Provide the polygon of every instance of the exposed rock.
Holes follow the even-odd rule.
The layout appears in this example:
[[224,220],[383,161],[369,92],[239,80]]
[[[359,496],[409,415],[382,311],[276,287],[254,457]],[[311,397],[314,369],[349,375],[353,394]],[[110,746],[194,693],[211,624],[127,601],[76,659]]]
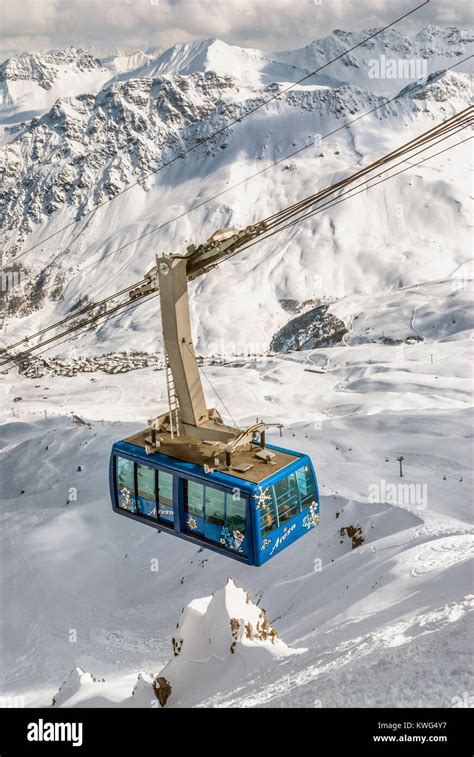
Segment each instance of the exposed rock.
[[105,71],[103,64],[89,52],[84,50],[71,47],[64,49],[44,54],[24,54],[17,57],[10,57],[0,65],[0,83],[16,81],[33,81],[47,91],[58,77],[62,69],[67,66],[78,72],[91,71],[96,69]]
[[[166,697],[167,707],[191,706],[195,699],[201,699],[219,690],[224,681],[237,683],[243,675],[262,666],[268,666],[274,659],[302,653],[305,649],[292,649],[281,640],[263,610],[252,602],[247,592],[236,585],[233,579],[229,578],[225,586],[213,595],[193,600],[185,609],[179,622],[177,635],[173,640],[173,656],[160,672],[160,680],[166,682],[154,687],[156,697]],[[180,650],[178,654],[176,638],[179,638]]]
[[168,680],[161,676],[157,676],[154,680],[152,685],[155,695],[159,702],[163,708],[172,692],[172,688]]
[[290,648],[281,640],[262,609],[253,603],[246,591],[236,585],[233,579],[228,578],[226,585],[210,596],[192,600],[183,610],[176,636],[172,639],[173,655],[167,664],[156,673],[139,673],[131,691],[129,675],[118,680],[104,681],[77,667],[62,685],[52,701],[58,707],[85,706],[98,706],[97,703],[118,702],[121,707],[154,707],[159,703],[160,708],[192,706],[221,691],[238,686],[240,681],[251,673],[270,668],[276,660],[307,652],[304,648]]
[[352,549],[354,549],[360,546],[364,543],[365,539],[360,526],[355,526],[351,525],[340,529],[339,533],[341,537],[347,536],[351,539]]
[[274,336],[271,343],[271,350],[275,352],[287,352],[291,350],[306,350],[330,346],[339,342],[348,330],[343,322],[328,312],[328,305],[323,305],[312,309],[292,319],[278,332]]

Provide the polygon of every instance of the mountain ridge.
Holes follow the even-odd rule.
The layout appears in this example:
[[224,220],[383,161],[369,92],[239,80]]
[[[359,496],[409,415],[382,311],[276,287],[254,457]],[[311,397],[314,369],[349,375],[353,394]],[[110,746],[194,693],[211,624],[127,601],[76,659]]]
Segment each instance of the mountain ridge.
[[[359,83],[338,80],[331,64],[322,83],[306,82],[289,90],[248,118],[208,141],[202,141],[288,86],[288,81],[274,81],[267,70],[263,83],[260,58],[252,75],[239,78],[209,70],[186,73],[156,73],[155,64],[171,53],[166,50],[140,70],[148,75],[109,76],[97,92],[59,97],[47,112],[15,129],[12,140],[0,148],[4,177],[5,262],[14,262],[16,253],[40,243],[34,254],[22,257],[23,284],[7,302],[7,326],[24,331],[61,318],[86,292],[95,300],[140,278],[151,263],[154,238],[132,241],[160,225],[159,248],[171,250],[208,238],[218,227],[247,225],[335,180],[465,107],[470,101],[469,77],[456,69],[444,74],[432,73],[422,82],[391,81],[398,98],[386,106],[379,88],[367,88],[367,70]],[[437,278],[445,278],[462,263],[469,228],[465,211],[469,189],[451,184],[463,161],[448,154],[444,160],[450,168],[444,181],[435,165],[417,169],[384,184],[383,188],[332,209],[270,243],[265,243],[191,286],[205,308],[221,311],[226,338],[230,342],[256,341],[267,344],[289,318],[279,303],[289,298],[299,302],[408,285],[429,279],[431,262],[427,248],[444,254],[435,264]],[[424,219],[423,206],[434,202],[451,231],[447,245],[442,228],[428,221],[416,230],[396,214]],[[236,307],[243,338],[230,323],[220,291],[227,275],[235,276]],[[88,350],[123,332],[130,322],[122,316],[104,326],[93,340],[87,335],[80,340]],[[211,49],[243,51],[212,39],[171,48],[180,58],[185,50],[194,61]],[[467,32],[437,32],[433,55],[445,42],[448,65],[457,56],[459,40],[468,40]],[[109,203],[87,219],[79,236],[73,228],[50,243],[40,240],[102,202]],[[219,338],[216,325],[206,316],[199,318],[197,340],[202,351]],[[265,274],[258,284],[254,303],[239,278],[240,265]],[[156,350],[156,338],[139,319],[133,348]],[[245,192],[231,187],[303,147],[302,152],[245,184]],[[186,158],[149,177],[159,166],[199,143]],[[179,221],[173,221],[189,208],[217,194],[226,193]],[[79,270],[93,258],[103,258],[93,279]],[[403,36],[387,32],[377,46],[398,43]],[[338,33],[344,47],[361,34]],[[413,185],[419,185],[411,207],[403,208]],[[108,204],[132,182],[138,186]],[[428,28],[422,41],[425,46],[435,33]],[[357,120],[359,115],[376,107],[374,114]],[[336,129],[339,133],[327,140],[320,138]],[[351,65],[349,80],[360,69]]]

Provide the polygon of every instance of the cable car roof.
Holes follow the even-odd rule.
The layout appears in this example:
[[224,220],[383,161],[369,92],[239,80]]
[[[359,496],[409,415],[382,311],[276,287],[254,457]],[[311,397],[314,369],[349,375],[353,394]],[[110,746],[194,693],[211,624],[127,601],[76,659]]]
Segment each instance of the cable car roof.
[[[171,438],[170,434],[160,432],[161,445],[158,453],[186,462],[201,466],[207,465],[214,470],[252,483],[258,484],[301,458],[300,456],[281,451],[273,446],[266,448],[271,455],[270,462],[266,462],[261,456],[262,448],[259,444],[252,445],[250,449],[243,447],[236,450],[232,455],[232,466],[228,469],[223,465],[215,466],[213,461],[217,451],[214,446],[193,438],[182,436]],[[126,443],[132,444],[144,450],[146,446],[146,439],[149,435],[149,429],[145,429],[125,439]],[[153,455],[149,455],[152,462]]]

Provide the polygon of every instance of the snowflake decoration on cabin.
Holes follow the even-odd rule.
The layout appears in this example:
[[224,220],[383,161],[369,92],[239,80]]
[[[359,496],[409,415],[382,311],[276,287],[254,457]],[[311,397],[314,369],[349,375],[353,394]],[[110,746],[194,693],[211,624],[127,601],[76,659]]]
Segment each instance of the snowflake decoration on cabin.
[[269,487],[266,487],[264,490],[259,484],[258,486],[259,492],[252,495],[256,501],[256,511],[262,508],[266,509],[266,503],[272,500],[272,496],[268,493]]
[[193,531],[195,531],[197,528],[197,522],[195,518],[191,517],[189,517],[186,522],[188,527]]
[[264,538],[262,544],[260,551],[264,551],[271,543],[271,539],[267,538]]
[[313,501],[309,508],[309,512],[304,518],[302,522],[303,527],[309,529],[316,526],[319,522],[319,516],[316,512],[316,502]]
[[237,529],[233,531],[233,540],[234,548],[238,551],[242,551],[241,546],[245,538],[245,534],[244,534],[239,530]]
[[221,531],[220,544],[229,549],[242,553],[243,551],[242,545],[246,535],[237,529],[233,531],[227,526],[223,526]]

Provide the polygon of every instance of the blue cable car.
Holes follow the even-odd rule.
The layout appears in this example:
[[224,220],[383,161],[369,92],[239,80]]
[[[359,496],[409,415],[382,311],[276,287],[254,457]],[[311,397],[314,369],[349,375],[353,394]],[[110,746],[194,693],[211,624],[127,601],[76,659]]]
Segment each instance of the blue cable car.
[[225,424],[217,409],[207,407],[192,337],[187,283],[234,254],[235,249],[261,232],[261,223],[243,230],[219,229],[204,245],[188,247],[188,254],[161,255],[137,288],[129,293],[132,299],[157,291],[160,298],[168,411],[148,421],[148,428],[113,445],[110,463],[110,488],[113,508],[115,512],[250,565],[262,565],[317,525],[319,518],[319,493],[312,464],[308,455],[265,444],[266,428],[281,424],[258,422],[245,428]]
[[307,455],[270,445],[265,446],[272,457],[270,465],[257,456],[262,447],[254,442],[249,450],[241,452],[228,472],[208,471],[206,464],[199,461],[199,446],[188,450],[187,461],[159,452],[147,454],[142,432],[113,445],[110,462],[110,487],[114,512],[250,565],[259,566],[266,562],[316,526],[319,520],[319,496],[317,482],[311,461]]

